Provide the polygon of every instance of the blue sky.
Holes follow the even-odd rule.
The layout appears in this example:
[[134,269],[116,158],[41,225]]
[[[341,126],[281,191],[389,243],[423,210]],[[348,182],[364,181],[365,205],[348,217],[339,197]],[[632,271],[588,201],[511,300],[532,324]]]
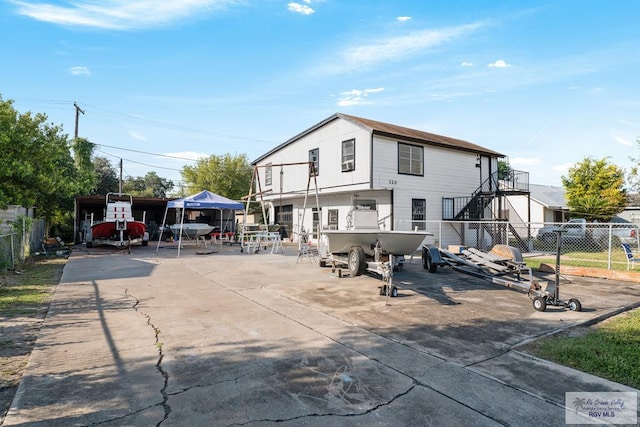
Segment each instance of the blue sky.
[[74,134],[75,102],[86,112],[79,118],[79,135],[99,145],[95,154],[109,158],[115,167],[122,157],[125,175],[140,176],[151,170],[178,183],[180,168],[200,156],[244,153],[251,160],[334,113],[341,112],[464,139],[507,155],[513,168],[530,172],[531,183],[559,186],[570,165],[586,157],[607,158],[622,168],[630,168],[629,156],[640,157],[636,141],[640,134],[640,48],[640,2],[635,0],[495,1],[449,1],[299,0],[294,2],[265,0],[96,0],[92,1],[0,0],[0,95],[21,112],[41,112],[70,135]]

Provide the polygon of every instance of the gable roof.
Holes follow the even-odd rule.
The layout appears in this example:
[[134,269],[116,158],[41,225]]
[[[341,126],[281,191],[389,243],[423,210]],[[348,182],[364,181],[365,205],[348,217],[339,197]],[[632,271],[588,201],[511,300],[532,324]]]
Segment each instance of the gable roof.
[[256,164],[261,160],[270,155],[293,143],[304,136],[309,134],[335,120],[342,119],[364,128],[373,134],[391,138],[395,138],[427,145],[438,146],[453,149],[501,157],[505,157],[505,155],[464,140],[448,137],[392,124],[359,117],[340,113],[336,113],[286,141],[254,160],[251,164]]
[[529,184],[530,193],[530,197],[546,207],[556,209],[568,209],[568,208],[565,196],[566,190],[562,187],[557,187],[545,185]]

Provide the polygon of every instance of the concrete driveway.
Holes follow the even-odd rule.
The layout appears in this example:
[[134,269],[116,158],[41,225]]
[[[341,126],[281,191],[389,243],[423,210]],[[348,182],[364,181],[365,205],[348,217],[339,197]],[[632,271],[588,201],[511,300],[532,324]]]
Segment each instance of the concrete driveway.
[[579,297],[585,310],[577,313],[550,307],[544,312],[535,312],[525,294],[443,268],[436,274],[426,273],[417,257],[393,277],[401,292],[397,298],[379,297],[380,280],[373,277],[340,278],[305,257],[298,262],[296,248],[285,246],[285,255],[239,253],[239,247],[223,247],[217,254],[197,255],[187,247],[178,259],[174,248],[134,247],[131,254],[106,248],[76,249],[66,266],[23,379],[3,426],[153,426],[309,425],[314,426],[478,425],[557,426],[565,423],[565,392],[638,391],[518,352],[517,345],[551,332],[607,316],[621,308],[640,305],[640,289],[638,285],[572,277],[561,285],[561,297]]

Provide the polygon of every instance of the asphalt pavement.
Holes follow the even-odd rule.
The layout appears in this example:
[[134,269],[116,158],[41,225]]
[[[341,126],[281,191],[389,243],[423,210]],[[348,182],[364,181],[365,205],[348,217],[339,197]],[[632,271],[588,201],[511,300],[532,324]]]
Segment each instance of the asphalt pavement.
[[442,267],[435,275],[424,270],[419,259],[409,260],[392,278],[400,293],[394,298],[379,295],[380,280],[376,276],[341,277],[329,268],[322,268],[309,256],[298,258],[295,246],[285,246],[285,254],[241,253],[237,246],[223,246],[215,253],[185,246],[179,258],[174,244],[132,248],[131,253],[110,248],[76,248],[67,263],[16,396],[2,426],[264,426],[268,425],[349,426],[556,426],[565,424],[566,392],[634,392],[638,390],[533,357],[522,350],[522,344],[560,330],[595,321],[640,304],[640,284],[565,276],[561,283],[561,297],[579,297],[584,310],[576,313],[556,306],[538,313],[524,293]]

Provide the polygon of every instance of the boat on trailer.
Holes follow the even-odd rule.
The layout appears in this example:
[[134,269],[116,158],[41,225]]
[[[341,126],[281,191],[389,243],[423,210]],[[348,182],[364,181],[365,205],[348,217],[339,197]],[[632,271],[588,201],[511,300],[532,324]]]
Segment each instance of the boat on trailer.
[[402,267],[406,255],[415,253],[422,245],[425,239],[433,234],[424,230],[407,231],[387,230],[380,230],[378,223],[378,214],[374,201],[367,203],[354,203],[349,215],[348,222],[350,228],[343,230],[322,230],[317,250],[320,258],[319,264],[323,267],[330,265],[334,268],[338,266],[346,266],[351,276],[358,276],[368,272],[380,274],[385,284],[381,289],[381,295],[397,296],[397,288],[391,285],[391,277],[394,271]]
[[87,237],[86,245],[89,249],[95,245],[110,245],[119,248],[126,248],[134,244],[140,243],[144,246],[148,246],[149,236],[144,222],[136,221],[133,216],[132,209],[132,196],[125,193],[108,193],[106,196],[106,211],[103,221],[91,225],[91,230]]

